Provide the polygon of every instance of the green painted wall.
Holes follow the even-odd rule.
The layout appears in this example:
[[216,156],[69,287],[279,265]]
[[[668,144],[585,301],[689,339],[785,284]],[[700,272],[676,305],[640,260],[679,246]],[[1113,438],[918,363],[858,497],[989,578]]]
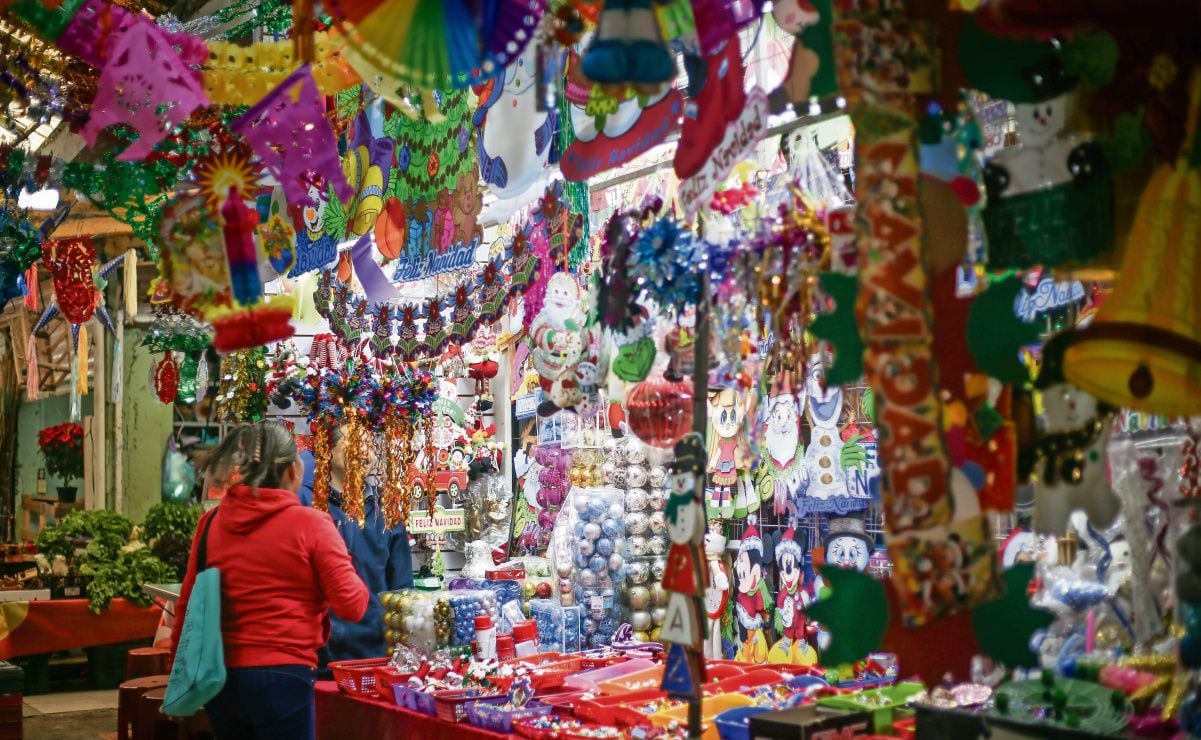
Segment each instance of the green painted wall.
[[158,400],[151,385],[152,369],[160,357],[154,355],[141,345],[144,332],[127,326],[124,337],[124,368],[123,479],[118,486],[118,494],[123,496],[123,514],[135,521],[141,521],[147,510],[161,500],[161,470],[167,440],[172,431],[172,407]]

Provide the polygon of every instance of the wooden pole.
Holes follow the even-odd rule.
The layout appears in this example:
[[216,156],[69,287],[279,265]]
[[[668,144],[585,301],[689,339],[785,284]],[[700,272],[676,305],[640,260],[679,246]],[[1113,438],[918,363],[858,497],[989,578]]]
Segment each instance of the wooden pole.
[[[707,271],[702,275],[701,298],[697,304],[696,333],[694,348],[693,379],[693,420],[692,429],[704,438],[707,428],[708,364],[709,356],[709,281]],[[702,734],[702,701],[700,696],[688,699],[688,733],[690,738],[700,738]],[[703,635],[707,632],[702,623],[702,629],[698,631],[697,643],[693,646],[703,658]],[[707,618],[702,610],[701,623]]]
[[123,477],[124,455],[124,438],[123,434],[124,412],[124,386],[127,379],[124,375],[124,366],[125,346],[124,342],[125,310],[120,308],[117,313],[113,359],[114,365],[121,363],[119,372],[122,372],[120,393],[114,400],[113,432],[114,438],[113,471],[113,490],[114,494],[113,509],[120,514],[124,509],[124,482]]
[[[85,498],[85,508],[98,509],[106,508],[107,474],[107,396],[108,392],[105,356],[105,331],[99,320],[93,320],[92,325],[93,330],[90,337],[93,343],[92,360],[94,368],[92,389],[93,401],[92,447],[93,457],[91,484],[88,492],[90,496]],[[85,374],[88,368],[82,367],[78,371]]]

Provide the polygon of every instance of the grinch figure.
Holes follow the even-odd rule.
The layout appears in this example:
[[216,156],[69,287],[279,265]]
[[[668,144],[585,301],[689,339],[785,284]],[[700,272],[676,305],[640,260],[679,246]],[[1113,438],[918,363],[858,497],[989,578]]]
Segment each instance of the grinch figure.
[[738,630],[739,645],[735,656],[736,660],[757,664],[766,662],[769,650],[768,639],[766,631],[770,623],[772,601],[763,568],[771,560],[765,557],[764,544],[756,527],[757,517],[751,515],[742,538],[734,566],[737,593],[735,597],[735,612]]
[[813,600],[813,596],[805,589],[804,578],[805,552],[797,541],[794,529],[790,527],[780,537],[775,548],[775,557],[778,589],[774,624],[779,640],[772,646],[768,656],[769,662],[805,665],[815,665],[818,661],[818,656],[813,644],[813,638],[816,634],[816,625],[809,622],[804,611]]
[[713,429],[708,466],[710,487],[708,505],[710,518],[727,518],[740,517],[759,509],[759,498],[748,478],[751,459],[742,424],[746,409],[739,394],[734,388],[726,388],[710,394],[708,403],[709,419]]

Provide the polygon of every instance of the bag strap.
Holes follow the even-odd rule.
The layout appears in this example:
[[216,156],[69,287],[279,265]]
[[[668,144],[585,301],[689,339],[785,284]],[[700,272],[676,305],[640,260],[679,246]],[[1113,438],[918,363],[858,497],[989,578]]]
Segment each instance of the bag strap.
[[207,557],[207,539],[209,531],[213,521],[217,515],[215,509],[213,513],[206,521],[203,529],[198,550],[197,565],[196,572],[198,573],[206,569]]

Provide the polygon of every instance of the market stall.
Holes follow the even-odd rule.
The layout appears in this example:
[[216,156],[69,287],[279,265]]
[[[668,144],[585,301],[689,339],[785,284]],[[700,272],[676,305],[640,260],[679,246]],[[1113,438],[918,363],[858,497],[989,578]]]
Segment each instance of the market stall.
[[[92,616],[70,601],[0,604],[11,655],[33,645],[65,647],[71,634],[145,636],[154,600],[187,602],[186,559],[202,507],[229,512],[271,479],[271,507],[312,506],[286,535],[316,526],[368,587],[362,619],[343,619],[356,590],[344,583],[320,657],[316,710],[320,736],[640,737],[971,737],[999,730],[1022,736],[1201,736],[1197,495],[1201,441],[1201,65],[1193,4],[976,2],[631,0],[341,0],[327,3],[238,0],[221,8],[18,0],[0,18],[12,140],[0,150],[7,209],[0,215],[0,327],[16,361],[0,373],[0,402],[38,403],[17,426],[22,502],[36,560],[3,586],[85,589]],[[214,599],[262,598],[278,573],[245,554],[234,572],[257,580],[204,591]],[[46,190],[62,203],[45,210],[22,204]]]
[[160,612],[157,608],[134,605],[122,599],[115,599],[102,614],[92,612],[86,599],[66,599],[56,601],[0,602],[0,617],[3,621],[3,636],[0,640],[0,659],[7,660],[20,657],[87,648],[100,645],[128,643],[142,641],[148,645],[160,622]]

